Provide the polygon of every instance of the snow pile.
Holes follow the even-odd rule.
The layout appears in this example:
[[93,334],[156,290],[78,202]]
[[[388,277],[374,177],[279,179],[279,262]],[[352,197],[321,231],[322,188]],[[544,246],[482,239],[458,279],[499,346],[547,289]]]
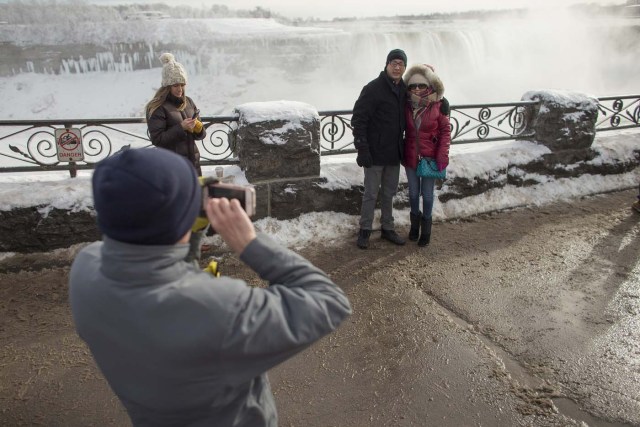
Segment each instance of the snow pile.
[[310,122],[320,119],[317,110],[312,106],[308,104],[300,102],[280,100],[282,101],[262,102],[254,102],[242,104],[236,107],[236,111],[239,115],[242,122],[248,124],[266,121],[275,121],[280,120],[289,122],[294,127],[301,127],[300,122]]
[[320,120],[320,116],[315,108],[308,104],[300,102],[281,100],[283,101],[261,102],[255,102],[243,104],[236,107],[235,112],[239,114],[239,123],[243,125],[262,122],[281,121],[285,123],[279,128],[267,130],[261,134],[260,141],[266,145],[284,145],[286,142],[285,134],[290,131],[295,131],[299,129],[303,129],[302,122],[309,123]]

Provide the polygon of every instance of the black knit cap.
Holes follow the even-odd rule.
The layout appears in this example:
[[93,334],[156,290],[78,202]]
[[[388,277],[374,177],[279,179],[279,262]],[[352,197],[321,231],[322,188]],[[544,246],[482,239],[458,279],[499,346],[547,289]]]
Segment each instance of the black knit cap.
[[404,62],[405,68],[407,64],[407,57],[404,51],[400,49],[392,49],[387,56],[386,62],[385,66],[389,64],[392,61],[396,59],[400,59]]
[[97,164],[92,178],[94,201],[98,226],[101,232],[111,238],[122,242],[145,245],[172,245],[178,242],[193,225],[202,205],[202,191],[195,169],[187,159],[165,149],[159,148],[145,149],[128,149],[107,158]]

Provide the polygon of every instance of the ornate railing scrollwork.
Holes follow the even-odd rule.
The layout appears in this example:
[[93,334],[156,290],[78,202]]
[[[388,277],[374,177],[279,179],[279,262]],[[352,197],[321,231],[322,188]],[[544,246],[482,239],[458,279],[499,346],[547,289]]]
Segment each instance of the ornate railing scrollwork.
[[[108,119],[98,120],[94,119],[37,121],[0,121],[0,157],[1,161],[0,172],[9,172],[51,170],[69,170],[92,169],[97,162],[126,147],[141,148],[151,146],[144,118],[132,118],[130,119]],[[234,149],[231,136],[234,123],[238,121],[236,116],[220,117],[201,117],[209,132],[205,140],[196,142],[201,149],[201,165],[238,163],[238,160],[233,158]],[[84,160],[75,162],[58,162],[55,135],[56,129],[76,128],[81,131]]]
[[231,159],[235,152],[235,140],[232,136],[237,120],[237,116],[231,116],[227,117],[201,118],[207,131],[207,135],[201,143],[202,150],[200,150],[202,164],[206,164],[217,161]]
[[88,131],[86,129],[96,126],[89,125],[82,128],[83,140],[84,161],[88,164],[94,164],[110,155],[113,147],[111,140],[105,132],[99,129],[92,129]]
[[47,166],[52,166],[58,164],[54,132],[52,131],[39,130],[31,135],[28,139],[26,145],[28,156],[34,161],[40,165]]
[[[53,131],[43,129],[31,132],[37,126],[30,126],[15,131],[4,138],[13,137],[14,144],[10,143],[7,145],[11,153],[1,152],[2,158],[7,158],[14,161],[18,161],[44,168],[57,164],[57,159],[52,161],[51,158],[56,157],[55,142],[55,137]],[[25,144],[18,144],[24,140],[24,136],[28,136]]]
[[631,128],[640,126],[640,96],[636,95],[632,96],[606,97],[598,98],[598,118],[596,124],[596,131],[604,131]]
[[337,111],[319,112],[321,119],[320,123],[321,151],[324,155],[333,152],[338,152],[342,153],[354,150],[354,147],[348,148],[353,145],[353,141],[350,135],[346,139],[347,130],[352,130],[351,119],[345,116],[349,116],[353,113],[349,110]]
[[[522,102],[479,105],[463,105],[451,107],[450,120],[452,144],[457,144],[509,140],[519,137],[532,137],[533,133],[526,133],[528,107],[535,105],[537,101],[526,101]],[[476,137],[468,137],[472,134]]]
[[[450,119],[452,144],[461,144],[515,139],[517,137],[533,136],[533,133],[526,133],[528,108],[536,104],[536,101],[496,104],[451,106]],[[352,130],[351,120],[352,110],[347,110],[318,112],[321,118],[321,155],[328,155],[341,154],[355,152],[353,144],[353,137],[348,130]]]

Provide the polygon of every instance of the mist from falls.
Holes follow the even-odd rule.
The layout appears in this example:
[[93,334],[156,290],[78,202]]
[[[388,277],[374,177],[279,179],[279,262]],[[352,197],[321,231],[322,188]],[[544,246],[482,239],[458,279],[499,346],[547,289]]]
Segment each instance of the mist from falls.
[[[188,32],[183,19],[138,23],[137,33],[130,28],[125,32],[111,28],[109,40],[85,31],[82,39],[57,45],[53,56],[51,46],[39,45],[37,40],[22,40],[22,55],[7,55],[0,80],[18,79],[25,74],[46,77],[49,83],[33,89],[31,95],[44,98],[49,87],[78,80],[82,97],[98,98],[114,89],[109,84],[117,73],[119,84],[132,86],[120,88],[130,99],[125,110],[113,105],[107,116],[138,116],[160,82],[159,55],[169,50],[186,66],[189,76],[188,94],[194,97],[206,115],[230,113],[236,105],[252,101],[291,100],[306,102],[321,110],[350,109],[364,84],[376,77],[384,69],[387,51],[396,48],[404,49],[411,63],[427,63],[433,65],[445,84],[445,95],[453,105],[519,101],[526,91],[550,89],[577,91],[599,96],[635,94],[640,92],[636,81],[640,68],[636,55],[640,38],[640,22],[612,17],[598,19],[580,18],[557,11],[553,14],[540,11],[523,19],[487,21],[426,21],[410,20],[360,21],[317,24],[313,30],[282,26],[276,31],[220,31],[218,20],[189,20]],[[83,113],[98,114],[97,107],[64,113],[79,117]],[[15,84],[0,85],[0,93],[12,97]],[[53,109],[62,102],[52,93],[47,98]],[[38,110],[51,117],[57,115],[46,106]],[[33,58],[26,57],[24,51],[33,52]],[[0,37],[13,37],[5,32]]]

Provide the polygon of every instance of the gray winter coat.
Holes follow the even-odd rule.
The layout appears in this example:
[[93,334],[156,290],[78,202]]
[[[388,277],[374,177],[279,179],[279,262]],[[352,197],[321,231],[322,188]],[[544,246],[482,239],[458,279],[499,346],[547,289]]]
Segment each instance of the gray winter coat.
[[341,290],[320,270],[298,255],[261,235],[247,246],[240,258],[271,286],[266,288],[249,287],[244,281],[225,277],[215,278],[184,261],[189,245],[153,246],[132,245],[104,237],[104,241],[91,244],[80,252],[73,263],[70,275],[70,301],[77,332],[88,345],[97,363],[111,387],[125,406],[135,426],[277,426],[277,414],[266,371],[304,349],[324,335],[334,330],[351,312],[349,301]]

